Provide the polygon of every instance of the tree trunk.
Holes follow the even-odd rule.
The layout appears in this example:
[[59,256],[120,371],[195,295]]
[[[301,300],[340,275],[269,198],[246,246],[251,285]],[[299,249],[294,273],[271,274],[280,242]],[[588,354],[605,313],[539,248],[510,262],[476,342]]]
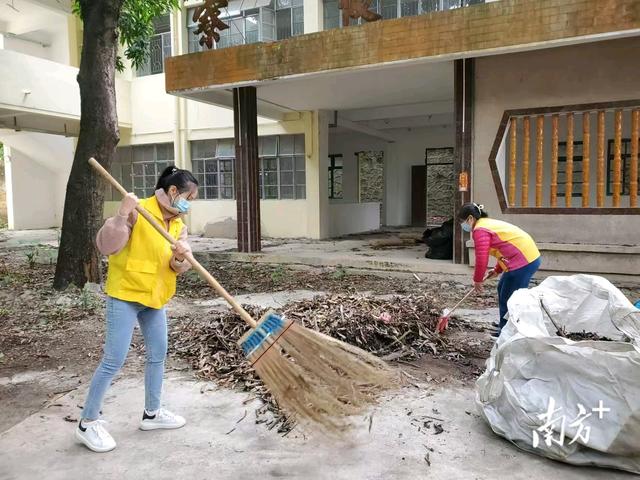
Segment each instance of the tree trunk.
[[115,70],[118,42],[116,29],[123,0],[80,0],[81,11],[84,27],[82,52],[78,78],[81,100],[80,132],[71,171],[67,185],[61,239],[53,288],[63,289],[72,283],[82,288],[86,282],[101,282],[100,257],[95,246],[95,237],[102,222],[105,185],[88,164],[88,158],[95,157],[108,171],[112,162],[119,136],[116,107],[115,80]]

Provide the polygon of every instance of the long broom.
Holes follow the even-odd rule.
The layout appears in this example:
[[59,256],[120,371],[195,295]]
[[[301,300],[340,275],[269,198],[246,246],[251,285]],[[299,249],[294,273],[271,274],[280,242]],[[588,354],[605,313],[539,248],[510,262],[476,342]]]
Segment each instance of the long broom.
[[[450,318],[457,309],[475,290],[475,288],[471,288],[457,304],[451,309],[445,308],[442,314],[439,318],[436,327],[435,332],[439,334],[443,333],[447,329]],[[488,280],[492,278],[497,274],[493,270],[488,273],[484,280],[484,281]]]
[[[185,258],[205,281],[212,287],[251,328],[238,342],[247,359],[281,408],[293,419],[331,434],[339,433],[347,429],[350,424],[348,417],[360,413],[376,401],[379,391],[397,384],[398,377],[388,365],[372,354],[280,316],[270,310],[257,323],[251,316],[192,255],[188,254]],[[139,205],[135,209],[173,246],[177,241],[153,217],[147,210]],[[124,196],[128,192],[92,157],[89,162],[110,184]]]

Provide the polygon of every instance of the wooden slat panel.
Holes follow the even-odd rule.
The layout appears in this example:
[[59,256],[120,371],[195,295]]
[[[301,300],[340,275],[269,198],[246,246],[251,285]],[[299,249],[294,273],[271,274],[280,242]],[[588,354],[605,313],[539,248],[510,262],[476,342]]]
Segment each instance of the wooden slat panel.
[[621,155],[622,133],[622,110],[615,110],[614,131],[614,160],[613,164],[612,201],[612,206],[616,208],[620,206],[621,186]]
[[508,202],[511,207],[515,206],[516,196],[516,168],[517,146],[517,118],[512,118],[510,122],[510,147],[509,170],[509,181]]
[[544,140],[544,116],[540,114],[537,118],[537,127],[536,138],[537,142],[536,151],[537,155],[536,164],[536,207],[542,207],[543,199],[543,188],[544,164],[543,160]]
[[566,117],[567,119],[566,153],[565,184],[565,203],[566,207],[572,207],[573,185],[573,165],[574,143],[574,113],[568,113]]
[[557,189],[558,167],[558,138],[559,116],[557,113],[552,116],[552,133],[551,156],[551,174],[550,197],[550,203],[551,207],[557,207]]
[[590,203],[590,112],[584,112],[582,117],[583,125],[583,149],[582,147],[583,155],[582,166],[583,170],[582,181],[582,207],[585,208],[589,207]]
[[603,208],[605,204],[605,112],[601,110],[598,112],[597,121],[597,207]]
[[638,165],[639,143],[640,117],[640,109],[634,109],[631,114],[632,121],[631,126],[631,146],[630,169],[630,207],[638,207]]
[[530,153],[530,117],[526,115],[523,119],[523,157],[522,174],[521,197],[521,207],[528,207],[529,187],[529,175]]

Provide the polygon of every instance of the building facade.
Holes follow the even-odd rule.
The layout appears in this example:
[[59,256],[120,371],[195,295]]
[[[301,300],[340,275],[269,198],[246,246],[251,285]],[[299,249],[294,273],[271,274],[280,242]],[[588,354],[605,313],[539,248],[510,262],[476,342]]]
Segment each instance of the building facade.
[[[640,50],[640,8],[634,0],[377,0],[368,7],[384,19],[369,23],[354,18],[345,26],[337,0],[253,0],[231,1],[222,18],[230,27],[213,50],[203,52],[193,31],[192,9],[200,3],[187,0],[181,9],[156,20],[149,61],[141,69],[118,74],[117,89],[121,141],[112,173],[138,195],[150,195],[158,172],[170,162],[193,171],[201,183],[200,194],[187,221],[193,233],[234,234],[237,209],[237,140],[234,134],[234,95],[242,91],[256,93],[247,111],[256,115],[260,222],[262,236],[326,238],[390,227],[436,223],[453,215],[456,206],[472,198],[488,207],[491,214],[522,226],[542,245],[549,269],[633,274],[640,271],[638,260],[637,153],[640,64],[634,60]],[[65,189],[79,120],[79,98],[76,79],[82,28],[63,1],[29,0],[29,17],[6,6],[0,7],[0,60],[10,74],[0,77],[0,138],[5,147],[7,205],[11,229],[60,226]],[[473,261],[473,245],[457,230],[456,262]],[[118,196],[108,191],[106,215],[114,211]]]

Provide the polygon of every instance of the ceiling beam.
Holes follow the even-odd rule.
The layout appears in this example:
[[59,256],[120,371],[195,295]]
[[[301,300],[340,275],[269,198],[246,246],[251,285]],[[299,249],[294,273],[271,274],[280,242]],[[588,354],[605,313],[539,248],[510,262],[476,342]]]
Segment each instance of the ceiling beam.
[[[210,91],[192,92],[182,95],[185,98],[229,109],[233,109],[233,95],[232,90],[208,90]],[[294,111],[257,98],[257,115],[261,117],[278,121],[283,121],[288,114]]]
[[413,117],[425,115],[433,115],[447,113],[453,113],[453,99],[448,100],[443,100],[428,102],[424,102],[401,105],[395,105],[391,106],[357,109],[340,112],[340,115],[353,121],[358,121],[407,117]]
[[338,114],[337,121],[337,126],[354,131],[365,134],[370,136],[384,140],[390,143],[396,142],[395,137],[375,129],[362,125],[356,123],[350,120],[342,118]]
[[446,114],[428,115],[424,115],[412,117],[407,117],[378,120],[374,120],[363,122],[360,124],[379,130],[383,130],[398,128],[425,127],[434,127],[446,125],[453,125],[454,122],[452,113],[444,113]]

